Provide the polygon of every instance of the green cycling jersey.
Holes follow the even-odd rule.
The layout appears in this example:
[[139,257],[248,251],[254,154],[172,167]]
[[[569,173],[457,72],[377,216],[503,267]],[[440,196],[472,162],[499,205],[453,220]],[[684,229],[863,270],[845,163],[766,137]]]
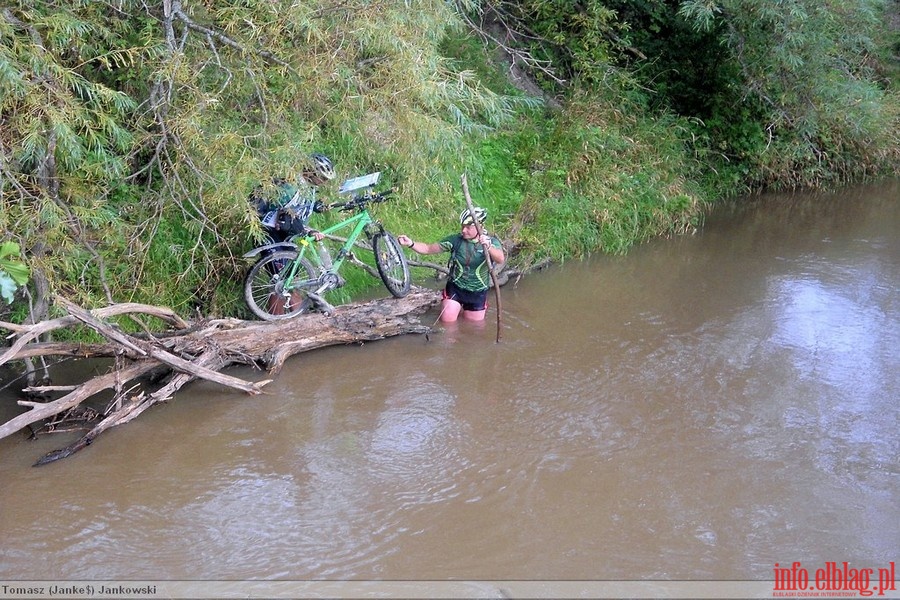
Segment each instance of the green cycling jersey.
[[[440,240],[439,244],[443,250],[451,253],[449,261],[450,281],[459,288],[469,291],[478,292],[486,290],[490,287],[490,275],[482,244],[474,240],[465,240],[460,233],[455,233]],[[501,248],[501,242],[495,237],[491,235],[491,245],[495,248]]]

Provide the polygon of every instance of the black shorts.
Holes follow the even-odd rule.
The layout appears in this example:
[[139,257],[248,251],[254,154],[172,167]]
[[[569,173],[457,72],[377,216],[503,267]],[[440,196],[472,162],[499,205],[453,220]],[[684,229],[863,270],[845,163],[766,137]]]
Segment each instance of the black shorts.
[[487,302],[488,290],[474,291],[465,290],[457,286],[451,282],[448,282],[443,293],[443,299],[450,299],[460,303],[465,311],[482,311],[487,309]]

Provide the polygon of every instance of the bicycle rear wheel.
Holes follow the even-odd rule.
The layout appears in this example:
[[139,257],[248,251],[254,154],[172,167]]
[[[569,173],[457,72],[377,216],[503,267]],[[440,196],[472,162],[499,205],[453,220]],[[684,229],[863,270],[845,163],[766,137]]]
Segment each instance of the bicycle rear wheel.
[[[270,321],[290,318],[309,311],[314,304],[308,296],[308,291],[314,291],[318,286],[318,280],[314,267],[306,258],[299,259],[297,251],[284,250],[274,252],[262,258],[252,266],[244,280],[244,298],[251,311],[261,319]],[[285,288],[284,281],[290,270],[290,266],[298,259],[299,264],[289,290]]]
[[373,251],[378,272],[386,287],[392,295],[399,298],[407,295],[410,289],[410,273],[407,260],[398,241],[392,234],[385,232],[376,234],[373,239]]

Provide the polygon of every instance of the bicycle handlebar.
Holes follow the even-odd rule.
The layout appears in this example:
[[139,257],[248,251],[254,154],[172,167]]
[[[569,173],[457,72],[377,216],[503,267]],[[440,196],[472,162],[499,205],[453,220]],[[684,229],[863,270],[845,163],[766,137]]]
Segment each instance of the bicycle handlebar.
[[393,189],[388,189],[383,192],[375,193],[368,192],[356,196],[350,200],[345,202],[336,202],[328,205],[329,209],[338,209],[342,211],[363,210],[368,203],[377,203],[387,201],[393,193]]

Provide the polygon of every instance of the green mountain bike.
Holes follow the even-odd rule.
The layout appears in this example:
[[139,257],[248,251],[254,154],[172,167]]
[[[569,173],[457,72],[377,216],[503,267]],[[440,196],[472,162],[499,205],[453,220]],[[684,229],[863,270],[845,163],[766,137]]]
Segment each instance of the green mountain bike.
[[[323,242],[316,242],[312,236],[299,235],[286,242],[259,246],[243,256],[257,259],[244,279],[244,298],[251,311],[262,320],[277,320],[288,319],[313,310],[322,302],[322,295],[344,284],[338,273],[361,235],[365,235],[373,252],[378,273],[388,291],[395,297],[404,297],[410,291],[410,273],[407,260],[395,236],[385,230],[382,224],[369,213],[369,205],[390,199],[391,191],[377,193],[367,190],[347,201],[330,204],[328,208],[356,214],[320,231],[326,236],[349,228],[350,233],[336,255],[332,255]],[[350,182],[344,182],[344,190]]]

